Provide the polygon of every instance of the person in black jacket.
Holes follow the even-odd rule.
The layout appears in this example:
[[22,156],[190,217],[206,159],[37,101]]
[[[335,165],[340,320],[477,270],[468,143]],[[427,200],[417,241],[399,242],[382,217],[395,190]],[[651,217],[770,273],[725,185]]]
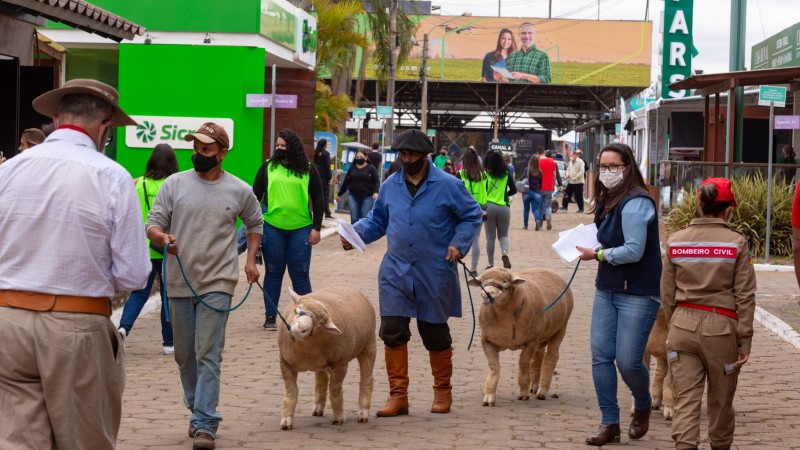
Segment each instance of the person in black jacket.
[[330,208],[330,192],[331,172],[330,168],[331,160],[329,152],[327,150],[327,140],[323,138],[317,142],[314,154],[314,162],[317,167],[318,172],[322,186],[324,203],[325,218],[333,218]]
[[380,170],[382,161],[382,155],[379,151],[379,144],[375,141],[371,146],[371,150],[367,153],[367,157],[368,163],[372,164],[380,174]]
[[356,223],[358,220],[367,216],[377,198],[380,187],[380,180],[378,172],[374,166],[368,163],[366,149],[359,149],[356,154],[353,163],[347,173],[341,188],[337,196],[337,202],[341,201],[341,197],[346,191],[350,191],[348,201],[351,218],[351,223]]

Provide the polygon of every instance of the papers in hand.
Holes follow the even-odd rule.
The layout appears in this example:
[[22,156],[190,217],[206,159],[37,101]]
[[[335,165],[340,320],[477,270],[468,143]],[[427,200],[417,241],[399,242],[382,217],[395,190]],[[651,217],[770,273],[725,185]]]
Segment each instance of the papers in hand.
[[578,246],[589,248],[597,248],[601,246],[597,239],[597,226],[593,223],[589,225],[581,224],[574,228],[559,233],[559,238],[557,242],[552,245],[552,248],[564,263],[570,263],[580,256],[581,253],[575,248]]
[[351,224],[341,219],[337,219],[339,227],[339,234],[343,237],[355,248],[362,252],[366,251],[366,245],[359,235],[354,229]]
[[492,65],[494,66],[490,66],[493,70],[509,80],[511,80],[516,79],[512,76],[511,72],[506,69],[506,67],[497,65]]

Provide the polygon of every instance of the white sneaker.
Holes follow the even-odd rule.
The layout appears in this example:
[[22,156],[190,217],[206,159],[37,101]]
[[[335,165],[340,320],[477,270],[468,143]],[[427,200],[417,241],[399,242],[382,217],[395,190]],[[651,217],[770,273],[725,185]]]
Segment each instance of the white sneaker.
[[163,349],[162,354],[165,355],[172,355],[175,353],[174,348],[174,346],[163,346]]

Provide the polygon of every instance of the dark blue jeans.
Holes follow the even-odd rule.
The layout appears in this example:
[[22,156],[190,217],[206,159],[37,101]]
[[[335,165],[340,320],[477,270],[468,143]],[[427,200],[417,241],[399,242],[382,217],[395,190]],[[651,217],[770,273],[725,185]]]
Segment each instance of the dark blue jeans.
[[540,192],[531,190],[528,193],[523,195],[523,218],[524,228],[528,229],[529,216],[529,212],[532,211],[536,222],[541,221],[540,208],[540,204],[542,197]]
[[363,197],[359,197],[351,193],[348,197],[348,202],[352,225],[362,218],[366,217],[373,206],[374,202],[372,196]]
[[[146,285],[143,289],[132,292],[124,307],[120,321],[120,327],[125,329],[129,336],[135,322],[148,299],[153,286],[157,274],[160,282],[163,283],[162,270],[162,259],[151,259],[152,269]],[[166,319],[166,315],[163,306],[163,290],[159,290],[162,302],[161,315],[161,326],[163,346],[173,346],[173,332],[171,324]]]
[[311,225],[295,230],[285,230],[277,228],[265,222],[263,227],[262,248],[265,264],[264,286],[266,293],[264,299],[266,315],[274,317],[277,315],[277,307],[281,291],[282,283],[287,267],[292,284],[292,288],[298,295],[304,295],[311,292],[311,285],[309,275],[311,252],[311,246],[308,241],[311,229]]

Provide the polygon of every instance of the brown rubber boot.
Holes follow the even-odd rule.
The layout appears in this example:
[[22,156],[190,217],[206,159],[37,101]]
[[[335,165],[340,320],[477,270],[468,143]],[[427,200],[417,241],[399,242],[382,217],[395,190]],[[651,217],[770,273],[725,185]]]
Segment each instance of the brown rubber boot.
[[385,357],[387,373],[390,387],[390,396],[383,408],[377,411],[377,417],[394,417],[400,415],[408,415],[409,407],[407,394],[409,381],[408,374],[408,360],[407,343],[396,347],[385,346]]
[[451,408],[452,400],[452,386],[450,382],[452,374],[452,359],[453,349],[449,348],[445,350],[437,352],[430,352],[430,361],[432,373],[434,377],[434,383],[433,387],[434,393],[434,400],[431,409],[431,413],[449,413]]

